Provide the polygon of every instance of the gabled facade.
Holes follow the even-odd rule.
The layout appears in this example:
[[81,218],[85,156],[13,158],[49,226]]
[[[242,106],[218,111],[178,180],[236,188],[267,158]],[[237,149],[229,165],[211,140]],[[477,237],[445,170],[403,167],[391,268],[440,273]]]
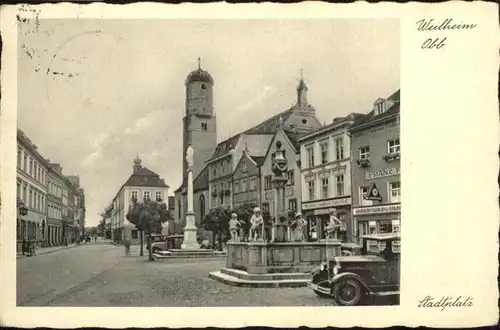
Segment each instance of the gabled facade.
[[241,205],[246,204],[250,204],[261,205],[261,200],[260,196],[261,191],[260,184],[261,180],[260,169],[264,161],[265,157],[252,157],[246,149],[237,165],[233,175],[233,206],[236,208]]
[[303,136],[299,138],[300,146],[302,212],[307,220],[310,229],[309,234],[311,239],[326,239],[326,228],[331,210],[336,210],[339,218],[343,222],[339,238],[344,241],[351,241],[353,234],[351,215],[351,183],[350,140],[347,129],[364,115],[353,113],[345,117],[335,118],[331,124]]
[[351,142],[352,193],[354,230],[358,237],[367,234],[374,233],[395,232],[400,231],[401,211],[400,150],[400,127],[399,123],[400,103],[400,92],[399,90],[386,99],[379,98],[374,103],[374,108],[357,123],[350,128]]
[[296,212],[300,212],[301,208],[300,201],[300,172],[298,163],[300,158],[299,150],[297,148],[297,140],[299,135],[294,132],[284,130],[283,127],[278,127],[277,131],[270,143],[270,144],[261,168],[261,206],[263,210],[269,212],[270,217],[274,217],[276,212],[275,189],[271,182],[273,175],[271,165],[277,148],[276,145],[277,141],[281,141],[281,147],[284,151],[284,155],[288,162],[288,171],[287,175],[288,179],[285,189],[285,209]]
[[148,198],[152,200],[156,200],[160,199],[166,203],[168,208],[168,191],[169,187],[159,175],[145,167],[141,166],[141,160],[137,157],[134,161],[133,172],[129,178],[119,190],[111,202],[112,207],[111,222],[111,233],[112,239],[116,242],[122,242],[126,239],[132,240],[132,243],[137,243],[140,239],[138,231],[133,224],[129,222],[126,218],[132,199],[136,198],[140,202]]

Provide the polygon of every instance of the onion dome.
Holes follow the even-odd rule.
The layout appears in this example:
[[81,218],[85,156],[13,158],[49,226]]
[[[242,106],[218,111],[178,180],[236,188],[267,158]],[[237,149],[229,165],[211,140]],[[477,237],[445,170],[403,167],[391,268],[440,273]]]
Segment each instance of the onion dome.
[[200,62],[200,58],[198,58],[198,69],[191,72],[187,77],[185,83],[187,85],[193,82],[202,82],[209,83],[213,85],[214,81],[211,75],[206,71],[202,69],[201,68]]

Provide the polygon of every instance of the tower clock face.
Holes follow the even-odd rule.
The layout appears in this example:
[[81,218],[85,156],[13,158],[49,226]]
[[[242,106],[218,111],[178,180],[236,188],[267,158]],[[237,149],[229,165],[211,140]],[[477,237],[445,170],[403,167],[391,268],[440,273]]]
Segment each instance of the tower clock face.
[[202,83],[204,84],[201,84],[201,88],[204,90],[208,89],[207,88],[206,84]]

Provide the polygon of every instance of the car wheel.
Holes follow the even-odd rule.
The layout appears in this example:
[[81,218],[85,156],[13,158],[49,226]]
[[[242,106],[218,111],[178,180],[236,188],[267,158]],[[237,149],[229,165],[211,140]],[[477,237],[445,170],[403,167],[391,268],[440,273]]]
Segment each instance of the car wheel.
[[[314,277],[313,275],[312,283],[325,288],[329,288],[329,282],[327,277],[319,275],[315,275]],[[313,290],[317,295],[323,298],[332,298],[331,296],[321,292],[314,290]]]
[[351,306],[358,305],[361,300],[363,295],[363,291],[361,285],[358,280],[352,279],[346,279],[342,280],[335,284],[334,289],[334,295],[335,299],[339,305],[344,306]]

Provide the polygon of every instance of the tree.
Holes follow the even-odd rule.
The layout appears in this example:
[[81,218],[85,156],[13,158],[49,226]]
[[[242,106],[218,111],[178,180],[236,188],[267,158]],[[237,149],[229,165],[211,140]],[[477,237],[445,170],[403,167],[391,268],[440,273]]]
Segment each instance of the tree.
[[[138,203],[136,199],[133,199],[126,217],[140,232],[140,256],[143,256],[143,234],[145,231],[149,237],[154,232],[161,232],[162,224],[169,220],[174,219],[171,211],[167,209],[167,205],[160,199],[153,201],[146,199],[142,203]],[[149,261],[153,260],[151,245],[151,240],[148,238]]]
[[211,209],[207,215],[206,215],[202,221],[202,224],[206,230],[212,231],[213,238],[212,241],[215,242],[216,233],[218,234],[219,248],[222,249],[222,231],[227,230],[230,217],[231,213],[231,208],[216,207],[218,208]]

